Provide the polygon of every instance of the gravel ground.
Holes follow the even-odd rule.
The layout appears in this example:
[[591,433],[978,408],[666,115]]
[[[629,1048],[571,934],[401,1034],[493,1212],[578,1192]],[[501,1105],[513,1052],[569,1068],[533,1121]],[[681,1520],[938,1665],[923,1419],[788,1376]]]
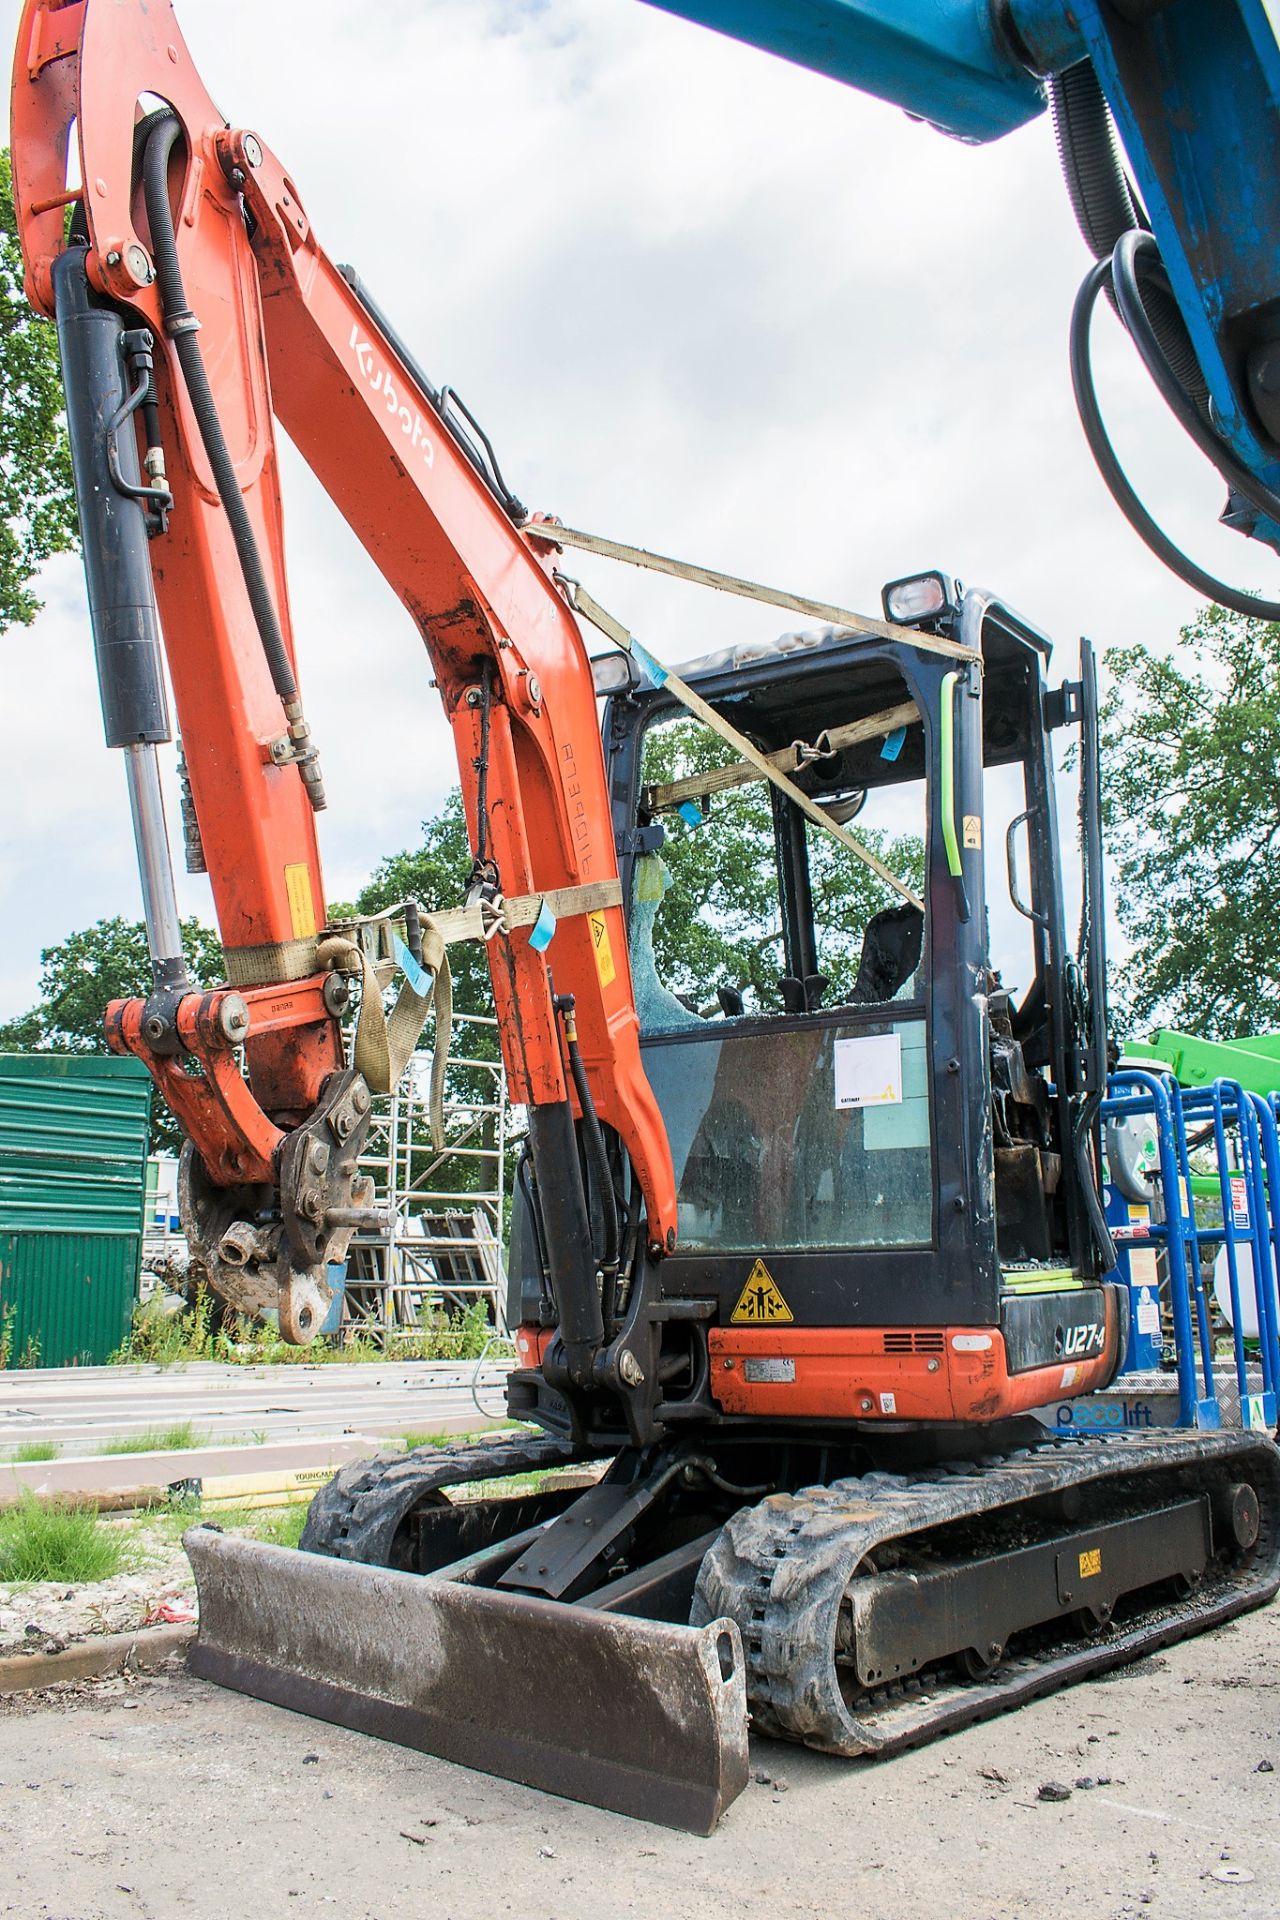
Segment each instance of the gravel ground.
[[1280,1912],[1280,1605],[1139,1664],[884,1764],[845,1763],[763,1742],[752,1746],[757,1777],[709,1841],[679,1835],[535,1793],[208,1687],[176,1668],[156,1679],[85,1684],[0,1703],[0,1910],[15,1920],[235,1920],[337,1915],[353,1920],[603,1920],[629,1914],[651,1920],[774,1920],[793,1915],[905,1920],[1252,1920]]
[[95,1634],[130,1632],[152,1621],[163,1607],[194,1613],[195,1585],[187,1557],[170,1524],[131,1527],[131,1565],[111,1579],[77,1586],[65,1582],[0,1585],[0,1656],[21,1652],[51,1652]]
[[[201,1516],[194,1512],[102,1521],[125,1532],[129,1540],[129,1564],[119,1575],[102,1582],[75,1585],[64,1582],[0,1585],[0,1655],[51,1652],[95,1634],[129,1632],[156,1621],[162,1609],[176,1610],[181,1617],[197,1617],[196,1586],[179,1534]],[[206,1507],[203,1515],[228,1531],[286,1540],[291,1519],[302,1525],[297,1508],[249,1510]],[[461,1498],[482,1498],[511,1484],[505,1481],[477,1482],[459,1492]],[[594,1467],[557,1472],[557,1479],[587,1485],[602,1469]],[[533,1484],[553,1476],[527,1476]]]

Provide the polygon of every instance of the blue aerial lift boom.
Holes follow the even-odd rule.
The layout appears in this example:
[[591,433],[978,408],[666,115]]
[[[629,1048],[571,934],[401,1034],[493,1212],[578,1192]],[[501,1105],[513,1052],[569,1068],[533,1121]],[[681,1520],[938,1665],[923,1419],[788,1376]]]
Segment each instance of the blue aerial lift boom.
[[[648,0],[661,8],[876,95],[968,142],[990,142],[1050,110],[1073,208],[1095,261],[1076,302],[1071,331],[1072,374],[1083,425],[1104,479],[1134,529],[1173,571],[1206,596],[1245,613],[1280,619],[1280,605],[1217,581],[1180,551],[1152,521],[1119,466],[1101,420],[1090,371],[1088,327],[1098,297],[1111,299],[1175,417],[1221,473],[1228,491],[1222,522],[1247,536],[1280,548],[1280,47],[1265,0]],[[1120,131],[1129,174],[1117,154],[1112,125]]]

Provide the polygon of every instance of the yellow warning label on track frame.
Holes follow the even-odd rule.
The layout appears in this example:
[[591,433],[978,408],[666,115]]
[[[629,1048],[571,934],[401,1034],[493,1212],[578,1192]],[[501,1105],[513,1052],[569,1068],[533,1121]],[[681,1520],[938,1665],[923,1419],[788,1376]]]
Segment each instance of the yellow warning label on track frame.
[[605,912],[595,911],[587,915],[588,926],[590,930],[598,973],[602,985],[609,986],[616,979],[616,970]]
[[732,1323],[754,1325],[790,1323],[794,1317],[779,1288],[762,1260],[757,1258],[731,1315]]
[[1102,1568],[1102,1556],[1100,1547],[1079,1553],[1079,1578],[1086,1579],[1100,1575]]

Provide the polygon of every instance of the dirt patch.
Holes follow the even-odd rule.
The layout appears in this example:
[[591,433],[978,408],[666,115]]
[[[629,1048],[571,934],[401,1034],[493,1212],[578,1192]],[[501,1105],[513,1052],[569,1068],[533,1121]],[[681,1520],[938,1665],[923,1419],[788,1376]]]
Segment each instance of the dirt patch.
[[132,1566],[108,1580],[77,1586],[50,1582],[0,1586],[0,1654],[53,1651],[90,1635],[128,1632],[183,1613],[194,1616],[195,1582],[182,1544],[156,1528],[131,1528],[130,1551]]

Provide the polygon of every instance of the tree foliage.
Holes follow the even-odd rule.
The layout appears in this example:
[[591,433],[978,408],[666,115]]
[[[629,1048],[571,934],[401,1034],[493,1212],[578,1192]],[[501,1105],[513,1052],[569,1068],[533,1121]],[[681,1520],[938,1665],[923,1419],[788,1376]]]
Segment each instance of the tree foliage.
[[1280,627],[1211,606],[1183,630],[1180,651],[1166,658],[1140,646],[1109,651],[1104,660],[1113,682],[1103,713],[1104,822],[1115,872],[1117,912],[1133,951],[1112,974],[1117,1016],[1135,1034],[1159,1023],[1220,1040],[1273,1028],[1280,1012]]
[[[32,1010],[0,1026],[0,1051],[106,1052],[103,1015],[110,1000],[150,994],[153,980],[144,926],[114,917],[104,919],[41,952],[40,1003]],[[207,986],[217,985],[224,977],[223,953],[217,936],[192,917],[182,923],[184,950],[195,982]]]
[[[721,984],[750,990],[755,1006],[776,1009],[783,960],[771,807],[765,784],[756,782],[712,796],[710,813],[701,825],[686,824],[678,815],[663,815],[666,837],[661,854],[672,880],[654,926],[654,953],[660,978],[673,991],[705,1003]],[[809,865],[820,970],[832,981],[825,999],[832,1005],[846,998],[856,977],[866,923],[876,911],[898,903],[898,896],[830,835],[815,827],[808,830]],[[696,721],[683,719],[653,729],[645,743],[644,783],[665,784],[728,764],[738,757],[731,747]],[[850,829],[909,885],[919,892],[923,887],[924,847],[916,835],[891,836],[855,825]]]
[[0,151],[0,627],[30,623],[41,605],[29,585],[38,567],[54,553],[75,547],[77,524],[54,324],[33,312],[23,294],[23,264],[17,234],[9,153]]
[[[0,1052],[107,1052],[103,1014],[112,999],[149,995],[154,982],[144,926],[112,916],[41,952],[40,1000],[36,1007],[0,1025]],[[193,917],[181,923],[184,949],[194,982],[207,987],[219,984],[224,978],[223,952],[217,936]],[[158,1096],[153,1105],[152,1149],[178,1150],[182,1133]]]

